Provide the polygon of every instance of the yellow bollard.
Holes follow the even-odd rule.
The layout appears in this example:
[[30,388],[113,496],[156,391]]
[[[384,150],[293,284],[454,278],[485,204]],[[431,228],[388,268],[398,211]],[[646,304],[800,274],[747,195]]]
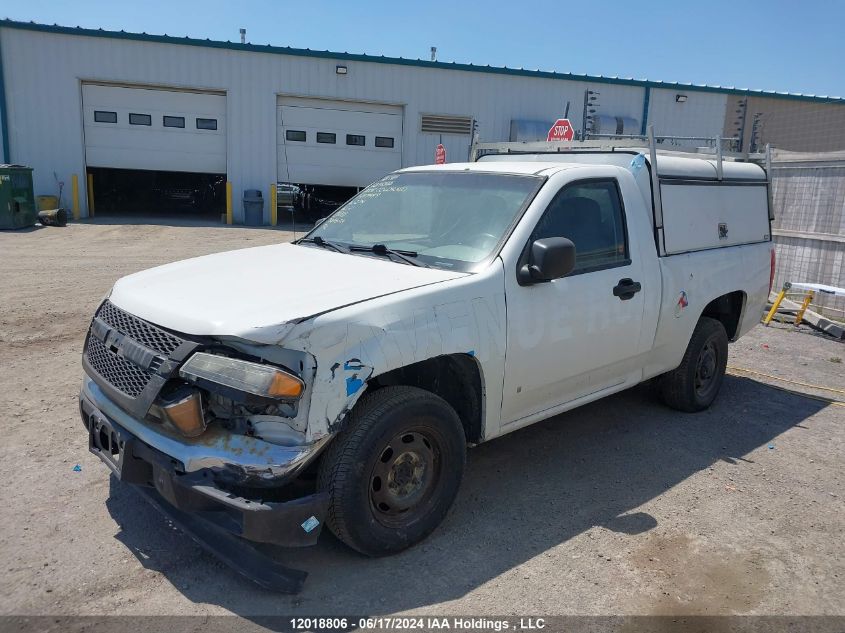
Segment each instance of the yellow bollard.
[[226,225],[233,225],[233,215],[232,192],[232,183],[228,181],[226,183]]
[[270,185],[270,222],[272,226],[276,226],[278,218],[277,217],[277,185],[274,183]]
[[88,216],[91,218],[95,217],[94,192],[94,183],[93,174],[88,173],[87,178],[87,189],[88,211]]
[[77,174],[73,174],[71,179],[72,189],[72,216],[75,221],[79,221],[80,217],[79,194],[78,178]]
[[779,307],[785,296],[786,292],[786,288],[783,288],[778,294],[770,310],[764,318],[763,321],[764,325],[769,325],[769,324],[776,313]]
[[795,318],[795,325],[798,326],[802,322],[803,318],[805,312],[809,306],[814,296],[813,290],[808,290],[805,296],[800,309],[798,311]]

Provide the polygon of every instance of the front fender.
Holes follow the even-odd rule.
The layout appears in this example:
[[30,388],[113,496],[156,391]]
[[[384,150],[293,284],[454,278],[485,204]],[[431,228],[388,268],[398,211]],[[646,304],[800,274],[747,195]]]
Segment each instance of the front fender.
[[445,354],[468,354],[476,358],[484,378],[485,412],[484,425],[488,438],[498,434],[505,351],[506,311],[501,263],[498,259],[486,271],[455,280],[418,288],[343,308],[296,325],[289,336],[279,344],[313,354],[317,364],[310,399],[307,439],[311,441],[336,432],[344,417],[367,389],[368,381],[390,371]]

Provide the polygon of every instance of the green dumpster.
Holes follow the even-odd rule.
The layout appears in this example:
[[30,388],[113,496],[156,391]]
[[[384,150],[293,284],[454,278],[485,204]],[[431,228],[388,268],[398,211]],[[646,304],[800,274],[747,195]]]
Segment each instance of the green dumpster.
[[33,191],[32,168],[18,165],[6,165],[0,165],[0,229],[16,229],[32,226],[36,223],[37,213]]

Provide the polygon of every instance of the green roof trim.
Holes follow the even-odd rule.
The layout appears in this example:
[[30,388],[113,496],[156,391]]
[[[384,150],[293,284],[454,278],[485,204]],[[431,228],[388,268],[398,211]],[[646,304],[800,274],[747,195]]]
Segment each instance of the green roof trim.
[[129,32],[42,24],[1,19],[0,28],[9,28],[56,34],[193,46],[229,50],[328,59],[342,61],[355,61],[419,67],[424,68],[507,75],[619,85],[624,85],[660,89],[681,89],[691,91],[762,97],[769,97],[834,104],[845,104],[845,97],[823,96],[761,90],[744,89],[701,84],[655,81],[644,79],[624,78],[546,71],[451,62],[437,62],[415,59],[303,49],[270,45],[244,44],[234,42]]

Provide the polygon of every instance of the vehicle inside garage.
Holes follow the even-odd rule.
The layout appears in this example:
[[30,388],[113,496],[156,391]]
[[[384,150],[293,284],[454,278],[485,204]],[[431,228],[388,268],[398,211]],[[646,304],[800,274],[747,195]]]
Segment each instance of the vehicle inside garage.
[[91,179],[94,204],[97,215],[155,215],[200,217],[217,219],[226,211],[225,192],[226,174],[217,174],[100,168],[88,168],[88,174]]
[[287,214],[295,213],[294,220],[315,221],[328,215],[353,196],[359,191],[359,187],[350,187],[279,182],[277,186],[277,203],[280,219],[288,219]]

